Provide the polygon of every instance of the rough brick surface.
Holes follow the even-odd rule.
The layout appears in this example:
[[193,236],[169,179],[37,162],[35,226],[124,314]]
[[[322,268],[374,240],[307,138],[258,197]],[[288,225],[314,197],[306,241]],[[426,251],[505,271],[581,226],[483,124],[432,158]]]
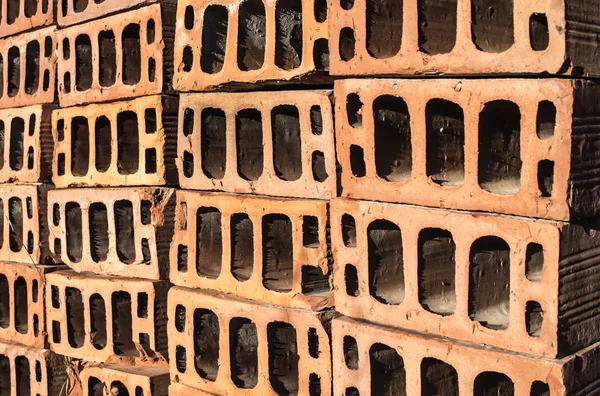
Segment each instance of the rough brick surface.
[[89,366],[84,368],[79,377],[82,385],[83,396],[94,396],[106,394],[101,392],[108,392],[113,395],[117,396],[124,395],[140,396],[144,395],[151,396],[167,396],[169,384],[169,370],[165,367],[141,367],[118,365],[103,365],[99,366]]
[[49,195],[48,208],[48,222],[52,239],[50,243],[52,252],[57,261],[62,261],[77,272],[92,272],[101,274],[154,279],[165,279],[168,275],[168,251],[173,232],[173,218],[175,197],[173,188],[142,188],[90,189],[75,189],[55,190]]
[[177,170],[175,165],[177,124],[177,98],[169,96],[149,96],[126,101],[54,110],[52,117],[55,147],[53,163],[53,182],[58,189],[72,186],[128,186],[177,184]]
[[297,308],[319,309],[331,304],[329,279],[330,265],[327,243],[327,202],[318,201],[263,198],[258,197],[178,191],[175,215],[175,233],[171,246],[171,262],[170,281],[177,285],[195,288],[210,289],[257,301]]
[[446,79],[442,80],[339,80],[335,85],[337,142],[337,155],[342,168],[342,195],[353,198],[482,211],[566,220],[600,214],[597,180],[600,171],[595,156],[598,149],[597,115],[600,110],[600,104],[597,99],[600,87],[593,83],[560,79],[532,80],[463,80]]
[[87,0],[66,0],[58,2],[57,19],[58,24],[62,27],[80,23],[95,19],[102,18],[112,14],[124,11],[129,9],[151,4],[155,3],[159,3],[166,7],[176,9],[176,4],[169,0],[124,0],[120,1],[114,0],[107,0],[99,2]]
[[5,37],[26,31],[31,29],[40,28],[52,24],[54,20],[54,10],[55,0],[32,0],[28,1],[8,0],[0,0],[0,37]]
[[533,395],[580,396],[596,394],[600,390],[597,375],[600,365],[600,345],[596,345],[562,360],[541,359],[518,354],[504,353],[494,349],[484,349],[476,346],[454,342],[450,340],[396,330],[346,318],[335,318],[332,323],[332,342],[334,377],[334,395],[419,395],[426,396],[439,394],[469,396],[492,395]]
[[59,60],[58,65],[58,89],[60,105],[64,107],[94,102],[109,101],[161,93],[169,84],[172,72],[172,46],[174,30],[174,11],[167,7],[161,11],[161,4],[151,5],[83,24],[62,29],[57,32]]
[[336,196],[336,172],[332,107],[329,97],[331,91],[280,91],[275,94],[270,92],[186,94],[181,96],[179,119],[178,150],[180,184],[182,188],[205,190],[222,190],[238,193],[249,193],[306,198],[330,198]]
[[331,394],[331,374],[329,338],[324,326],[328,326],[331,314],[321,314],[252,303],[246,300],[230,299],[218,294],[208,294],[185,288],[175,287],[170,290],[168,300],[170,369],[172,382],[194,387],[210,393],[233,395],[273,395],[277,394],[320,395],[326,396]]
[[158,354],[166,357],[167,348],[166,331],[166,282],[116,277],[107,277],[91,274],[80,275],[72,271],[60,271],[47,275],[46,298],[46,311],[49,342],[53,351],[65,355],[94,362],[121,361],[147,364],[154,359],[162,359]]
[[55,97],[56,64],[57,60],[56,53],[55,27],[48,27],[8,38],[0,39],[0,109],[15,107],[28,106],[53,102]]
[[177,383],[171,383],[168,390],[168,395],[171,396],[210,396],[221,395],[218,393],[210,393],[184,385]]
[[327,25],[327,7],[325,3],[306,0],[291,0],[283,2],[270,1],[187,0],[178,2],[175,47],[175,71],[173,85],[175,90],[190,91],[214,89],[220,85],[243,86],[259,82],[282,82],[301,79],[307,82],[319,82],[326,81],[325,71],[329,65]]

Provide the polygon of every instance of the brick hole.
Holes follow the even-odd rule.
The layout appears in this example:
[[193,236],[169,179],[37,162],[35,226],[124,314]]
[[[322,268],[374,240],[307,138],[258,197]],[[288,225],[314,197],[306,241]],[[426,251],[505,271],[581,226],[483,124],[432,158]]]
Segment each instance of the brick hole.
[[187,203],[185,202],[180,202],[180,209],[181,207],[180,213],[181,217],[180,222],[180,229],[182,230],[186,230],[187,228],[187,214],[188,216]]
[[536,131],[537,135],[540,139],[545,140],[550,139],[554,137],[555,128],[556,124],[556,117],[557,111],[555,106],[552,102],[544,100],[539,103],[537,112],[536,123]]
[[116,234],[116,250],[120,261],[126,264],[132,264],[135,260],[136,257],[135,246],[134,215],[132,202],[127,200],[119,200],[114,203],[115,230]]
[[354,0],[340,0],[340,5],[342,9],[347,10],[351,10],[354,6]]
[[513,0],[471,0],[471,29],[473,42],[478,49],[484,52],[497,53],[503,52],[511,48],[514,43],[514,31]]
[[88,214],[89,220],[90,255],[93,261],[97,263],[102,262],[107,260],[109,248],[109,240],[108,217],[106,206],[102,203],[94,203],[89,206]]
[[137,24],[129,24],[122,30],[122,80],[125,85],[134,85],[140,82],[141,74],[141,63],[140,30],[140,26]]
[[302,239],[304,247],[315,248],[319,248],[319,222],[317,216],[303,216],[302,219]]
[[11,120],[10,137],[9,160],[9,164],[11,169],[17,171],[21,170],[23,168],[24,152],[24,137],[25,123],[23,119],[19,117],[16,117]]
[[178,245],[177,256],[177,271],[180,272],[187,272],[188,270],[188,247],[183,245]]
[[138,303],[137,301],[137,314],[138,318],[144,318],[142,319],[148,318],[148,293],[144,292],[141,292],[137,294]]
[[360,294],[358,276],[357,270],[355,266],[350,264],[346,264],[344,273],[344,277],[346,288],[346,294],[353,297],[358,297]]
[[2,78],[0,78],[0,99],[3,95],[4,91],[4,77],[3,79],[4,73],[4,64],[2,55],[0,53],[0,76],[2,76]]
[[[25,80],[25,92],[30,95],[31,95],[37,92],[39,86],[40,68],[40,45],[39,41],[35,40],[28,43],[26,47],[26,57]],[[34,3],[38,0],[33,0]]]
[[156,60],[155,62],[154,58],[150,57],[148,60],[148,79],[151,83],[152,82],[155,80],[156,66]]
[[300,118],[298,108],[291,105],[280,105],[273,108],[271,112],[271,116],[273,153],[273,164],[276,175],[281,179],[287,181],[294,181],[299,179],[302,175],[302,148]]
[[183,67],[183,71],[187,72],[191,71],[193,64],[193,52],[191,46],[186,46],[183,48],[182,57]]
[[145,150],[145,173],[148,174],[156,174],[157,172],[157,155],[156,148],[150,148]]
[[301,269],[301,286],[302,294],[309,296],[322,296],[326,297],[329,293],[330,289],[329,280],[329,273],[323,273],[323,271],[320,267],[316,267],[308,265],[303,265]]
[[98,36],[99,71],[99,84],[103,87],[109,87],[115,84],[117,72],[116,55],[115,36],[113,30],[108,30],[104,31],[101,31]]
[[318,182],[322,183],[329,177],[326,170],[324,154],[322,151],[314,151],[311,158],[313,179]]
[[88,385],[87,383],[88,392],[88,396],[104,396],[104,383],[95,377],[91,376],[88,379]]
[[105,348],[107,344],[107,321],[106,306],[104,298],[100,294],[96,293],[91,295],[89,300],[90,314],[90,333],[94,335],[91,337],[91,342],[95,349],[100,350]]
[[34,218],[33,217],[33,205],[31,196],[26,198],[26,203],[27,217],[30,219]]
[[87,8],[88,4],[88,0],[73,0],[73,8],[75,13],[80,13],[84,11]]
[[85,313],[81,290],[74,288],[68,286],[65,290],[66,306],[66,311],[67,333],[69,345],[73,348],[81,348],[85,342],[84,311]]
[[201,154],[202,170],[207,177],[217,179],[222,179],[225,174],[226,162],[226,137],[227,133],[226,126],[226,117],[223,110],[215,108],[204,108],[201,113]]
[[353,387],[349,387],[351,388],[346,388],[345,392],[345,396],[360,396],[360,394],[357,388]]
[[35,132],[36,121],[36,117],[35,114],[31,114],[29,118],[28,127],[28,132],[29,136],[33,136]]
[[60,205],[57,203],[56,203],[52,205],[52,222],[54,226],[59,226],[61,217],[60,210]]
[[212,279],[218,278],[221,272],[222,264],[223,247],[222,234],[222,218],[221,213],[217,208],[211,207],[200,207],[196,214],[196,270],[198,275],[204,277]]
[[319,357],[321,350],[320,352],[319,345],[319,337],[317,333],[317,329],[310,327],[307,333],[308,341],[308,351],[310,356],[315,359]]
[[60,344],[61,342],[61,325],[59,321],[52,321],[52,342],[56,344]]
[[39,285],[38,281],[34,279],[32,282],[32,299],[33,303],[37,303],[38,302],[39,294],[38,296],[39,290]]
[[20,12],[20,0],[7,0],[6,5],[6,21],[8,25],[9,25],[13,24],[18,17]]
[[9,49],[7,59],[7,91],[8,97],[15,97],[18,93],[20,89],[20,51],[18,47],[14,46]]
[[[4,144],[5,146],[5,132],[6,134],[5,124],[1,119],[0,121],[0,168],[1,170],[4,166],[5,156]],[[2,76],[2,70],[0,70],[0,76]],[[0,85],[0,93],[2,89]],[[1,81],[3,79],[1,78],[0,78]]]
[[348,369],[355,370],[359,370],[359,354],[358,347],[356,339],[350,336],[344,336],[343,341],[343,346],[344,360],[346,365]]
[[179,345],[176,346],[175,359],[175,363],[177,370],[181,373],[185,373],[186,369],[187,362],[186,361],[186,349],[183,347]]
[[155,29],[155,23],[154,19],[150,19],[147,21],[146,28],[146,41],[148,45],[154,43],[155,39],[156,32]]
[[196,309],[194,312],[194,364],[196,371],[200,377],[209,381],[215,381],[218,373],[219,363],[219,352],[220,330],[219,321],[217,315],[212,311],[205,309]]
[[152,202],[148,200],[141,200],[140,205],[140,217],[142,225],[147,225],[151,224],[152,217],[151,212],[152,206]]
[[93,59],[92,48],[90,38],[87,34],[82,34],[77,37],[75,41],[75,86],[77,91],[85,91],[91,89],[93,78],[93,67],[92,63]]
[[495,394],[505,396],[515,396],[514,383],[510,378],[504,374],[488,371],[480,374],[475,378],[474,385],[474,390],[473,392],[474,396],[494,395]]
[[312,105],[310,111],[310,116],[311,130],[313,134],[318,136],[322,135],[323,129],[323,121],[321,107],[318,105]]
[[531,386],[530,395],[531,396],[549,396],[551,395],[549,385],[546,383],[539,381],[534,381]]
[[264,155],[263,136],[262,117],[261,112],[255,109],[242,109],[236,115],[236,138],[237,168],[238,174],[243,178],[250,181],[258,180],[262,174],[264,165]]
[[8,203],[9,209],[9,242],[11,251],[16,252],[22,251],[23,243],[23,205],[21,199],[14,197],[9,199]]
[[323,38],[315,40],[313,50],[313,59],[316,69],[320,71],[325,71],[329,70],[329,47],[328,40]]
[[193,154],[187,151],[184,151],[183,156],[183,173],[186,178],[190,178],[193,176],[194,166],[194,159]]
[[401,232],[397,225],[387,220],[375,220],[367,227],[368,249],[369,287],[371,296],[383,304],[398,305],[404,300],[405,288],[403,253],[403,246]]
[[546,15],[542,13],[533,13],[530,18],[529,25],[529,33],[531,48],[535,51],[542,51],[547,49],[549,45],[549,39],[548,20]]
[[[43,91],[48,91],[50,82],[50,72],[47,68],[44,72],[43,77]],[[1,86],[0,88],[1,90]]]
[[11,364],[9,358],[4,355],[0,355],[0,394],[5,395],[11,395]]
[[357,128],[362,126],[362,114],[363,104],[360,97],[357,93],[349,93],[346,98],[346,110],[348,122],[351,126]]
[[235,317],[230,320],[229,326],[231,378],[237,388],[248,389],[254,388],[258,382],[258,341],[256,325],[248,318]]
[[339,39],[339,53],[341,60],[346,62],[351,60],[354,58],[356,50],[356,41],[353,29],[349,27],[345,27],[341,29]]
[[144,113],[145,131],[147,134],[151,134],[156,132],[157,128],[157,116],[156,109],[154,108],[147,108],[149,109],[145,109]]
[[17,332],[21,334],[27,334],[29,328],[28,323],[29,317],[28,312],[29,304],[27,284],[23,277],[18,277],[14,284],[14,326]]
[[64,126],[65,124],[64,119],[59,119],[57,122],[56,128],[57,132],[57,137],[58,141],[63,141],[64,139]]
[[0,327],[5,329],[9,327],[11,322],[10,299],[9,284],[7,278],[4,274],[0,274]]
[[323,23],[327,20],[327,16],[328,10],[327,0],[314,0],[314,14],[315,20],[319,23]]
[[552,196],[554,177],[554,162],[549,160],[543,160],[538,163],[537,180],[538,178],[538,188],[541,194],[541,198],[551,198]]
[[137,386],[135,389],[135,396],[144,396],[144,392],[142,388],[143,387]]
[[193,29],[195,20],[194,9],[192,5],[187,5],[185,9],[184,16],[184,25],[187,30],[189,30]]
[[320,377],[316,374],[312,372],[309,376],[309,396],[320,396],[321,394],[321,381]]
[[434,228],[426,228],[420,231],[418,239],[418,253],[419,303],[428,311],[443,316],[452,315],[456,309],[455,274],[455,254],[456,246],[451,233],[446,230]]
[[194,130],[194,124],[195,112],[193,109],[189,108],[185,108],[184,112],[183,123],[183,135],[186,137],[192,134]]
[[174,325],[175,323],[175,327],[178,332],[183,332],[185,328],[186,318],[186,309],[184,305],[178,304],[176,307]]
[[368,53],[374,58],[381,59],[389,58],[394,56],[399,52],[402,42],[403,16],[403,0],[366,0],[366,45]]
[[286,322],[271,322],[267,326],[269,380],[274,391],[279,395],[292,395],[297,394],[299,387],[298,357],[296,331],[294,327]]
[[526,251],[526,263],[525,267],[526,271],[525,275],[528,280],[537,282],[541,281],[543,276],[544,258],[544,251],[542,245],[535,243],[528,243]]
[[412,167],[412,149],[410,119],[408,108],[405,102],[402,98],[388,95],[384,95],[377,98],[373,103],[374,124],[375,158],[376,171],[379,177],[392,182],[406,180],[411,177]]
[[231,273],[235,279],[242,282],[248,280],[252,275],[254,267],[254,231],[252,221],[246,213],[236,213],[231,216],[230,232],[231,250]]
[[51,299],[52,307],[59,310],[60,306],[59,290],[57,286],[51,286]]
[[37,361],[36,359],[35,366],[35,370],[36,382],[38,382],[38,383],[42,381],[42,370],[40,361]]
[[16,396],[31,396],[31,379],[30,364],[28,358],[24,356],[17,356],[15,360],[16,392]]
[[228,21],[228,11],[225,6],[217,5],[211,5],[206,8],[204,15],[204,22],[202,32],[202,44],[200,60],[201,70],[206,73],[213,74],[220,72],[224,64],[227,41]]
[[278,292],[284,293],[292,291],[294,258],[293,255],[293,239],[292,235],[293,231],[292,223],[288,216],[281,214],[267,214],[262,219],[262,248],[263,266],[262,281],[265,288]]
[[82,242],[82,214],[81,207],[76,202],[68,202],[65,206],[67,254],[70,261],[75,262],[80,262],[82,258],[82,253],[83,249]]
[[509,323],[510,297],[510,247],[503,239],[493,236],[486,236],[478,239],[473,243],[470,250],[469,303],[469,316],[471,320],[476,321],[485,327],[495,330],[503,330],[507,328]]
[[42,0],[42,13],[45,14],[48,12],[48,4],[49,0]]
[[70,42],[68,38],[64,38],[63,41],[62,45],[63,55],[63,59],[68,60],[70,57]]
[[502,100],[496,100],[486,104],[479,117],[479,145],[478,168],[478,182],[481,188],[492,193],[506,195],[512,195],[519,191],[520,187],[521,170],[522,164],[520,149],[520,127],[521,115],[519,107],[513,102]]
[[431,55],[451,53],[456,43],[457,29],[457,0],[418,0],[419,49],[423,52]]
[[421,362],[421,395],[428,395],[459,396],[458,377],[457,371],[453,366],[435,358],[424,358]]
[[386,345],[379,343],[374,343],[369,350],[370,368],[371,395],[385,395],[406,396],[406,373],[403,358],[398,354],[396,350]]
[[57,172],[58,176],[64,176],[65,174],[65,154],[63,153],[59,153],[57,159]]
[[544,312],[539,302],[533,301],[528,301],[526,304],[525,321],[527,333],[532,337],[540,337],[543,321]]
[[34,246],[34,236],[32,231],[28,231],[27,236],[27,251],[29,254],[33,254]]
[[137,356],[138,352],[133,341],[132,324],[132,309],[131,296],[129,293],[122,291],[112,293],[112,315],[113,337],[113,345],[115,354],[120,355],[126,355]]
[[276,4],[275,15],[276,20],[275,45],[275,64],[280,68],[286,70],[292,70],[298,68],[302,63],[303,30],[302,11],[302,0],[278,0]]
[[125,111],[117,114],[117,162],[119,174],[127,175],[130,174],[135,174],[139,168],[139,135],[137,114],[132,111]]
[[48,58],[49,57],[52,55],[53,49],[53,38],[50,36],[46,36],[44,40],[44,57]]
[[74,176],[85,176],[88,172],[89,168],[90,140],[90,135],[88,119],[81,116],[77,116],[72,119],[71,126],[71,171]]
[[341,218],[341,230],[343,242],[345,247],[356,247],[356,225],[354,217],[348,214],[343,214]]
[[129,396],[129,392],[125,385],[122,382],[118,381],[113,381],[110,386],[110,394],[114,395],[123,396]]
[[109,120],[106,116],[101,116],[96,118],[95,125],[95,167],[98,172],[103,173],[110,169],[112,153],[112,141],[111,124]]
[[266,23],[265,8],[262,0],[244,0],[239,7],[239,22],[237,44],[237,64],[239,69],[243,71],[257,70],[263,67],[265,58],[266,36]]
[[29,147],[27,154],[27,169],[32,170],[34,166],[34,156],[33,147]]

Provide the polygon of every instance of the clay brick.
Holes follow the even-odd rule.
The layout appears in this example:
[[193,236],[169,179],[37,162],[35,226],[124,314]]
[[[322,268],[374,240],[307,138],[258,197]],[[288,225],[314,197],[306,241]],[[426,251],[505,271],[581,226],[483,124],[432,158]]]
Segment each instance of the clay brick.
[[182,94],[179,117],[178,156],[181,188],[204,190],[216,189],[239,193],[250,193],[291,197],[328,199],[336,195],[336,171],[332,111],[329,91],[285,91],[277,92]]
[[210,396],[221,395],[218,393],[210,393],[206,392],[187,386],[177,383],[171,383],[168,390],[169,391],[168,395],[171,396]]
[[55,27],[48,27],[8,38],[0,39],[0,109],[50,103],[54,102],[55,94],[56,66],[57,59],[56,54]]
[[600,195],[597,183],[600,167],[595,159],[598,148],[597,115],[600,110],[600,86],[594,83],[561,79],[529,80],[518,79],[476,80],[339,80],[335,85],[337,153],[342,170],[342,195],[359,199],[404,203],[458,209],[485,211],[561,220],[570,220],[600,214]]
[[173,216],[175,201],[174,190],[165,188],[117,188],[115,189],[75,189],[55,190],[49,195],[48,208],[48,222],[53,240],[50,243],[52,252],[58,261],[62,261],[77,272],[91,272],[99,274],[154,279],[166,279],[168,275],[168,251],[173,232]]
[[172,383],[179,383],[211,393],[231,395],[280,395],[284,394],[313,395],[331,395],[331,373],[329,339],[326,329],[331,318],[331,311],[322,314],[253,303],[246,300],[228,298],[222,295],[202,292],[174,286],[169,292],[168,302],[169,324],[168,328],[171,378]]
[[87,21],[104,17],[133,8],[144,6],[156,3],[160,3],[164,7],[171,8],[175,14],[176,4],[173,0],[126,0],[122,1],[112,0],[107,0],[99,2],[88,0],[66,0],[58,2],[57,19],[58,24],[62,27],[76,24]]
[[368,323],[341,317],[332,320],[332,344],[334,375],[334,394],[339,395],[442,395],[480,396],[484,395],[549,396],[580,396],[596,394],[600,389],[597,379],[600,368],[600,344],[595,345],[561,360],[553,360],[502,352],[498,350],[410,332],[406,332]]
[[95,396],[99,395],[110,394],[118,396],[122,395],[149,396],[167,396],[170,379],[169,381],[169,372],[168,368],[158,367],[148,367],[117,365],[105,365],[100,366],[88,366],[84,368],[79,377],[83,388],[82,396]]
[[182,91],[194,91],[214,89],[221,85],[236,87],[247,87],[256,82],[291,82],[320,83],[330,81],[326,73],[329,66],[327,15],[327,6],[325,1],[299,0],[269,1],[254,0],[187,0],[178,2],[175,47],[175,60],[174,89]]
[[168,96],[149,96],[126,101],[54,110],[52,117],[55,147],[53,169],[53,181],[57,188],[63,188],[71,186],[132,186],[177,184],[177,170],[175,165],[177,124],[177,98]]
[[147,6],[94,21],[62,29],[57,32],[60,62],[58,62],[58,95],[61,107],[67,107],[94,102],[101,102],[157,94],[168,89],[172,73],[172,46],[174,31],[174,13],[167,7],[161,10],[160,3]]
[[166,291],[168,286],[166,282],[103,276],[92,274],[79,274],[72,271],[60,271],[47,275],[46,298],[46,313],[50,344],[53,351],[64,355],[99,363],[121,359],[124,361],[145,362],[150,358],[166,356],[167,349],[166,328]]
[[210,289],[261,302],[292,307],[318,310],[330,304],[330,268],[331,262],[327,245],[327,201],[279,199],[235,195],[178,191],[175,215],[175,233],[171,246],[170,260],[171,266],[170,279],[173,284],[194,288]]
[[52,0],[30,0],[26,1],[12,0],[0,0],[0,37],[5,37],[33,29],[44,27],[52,24],[54,20],[54,8],[55,2]]

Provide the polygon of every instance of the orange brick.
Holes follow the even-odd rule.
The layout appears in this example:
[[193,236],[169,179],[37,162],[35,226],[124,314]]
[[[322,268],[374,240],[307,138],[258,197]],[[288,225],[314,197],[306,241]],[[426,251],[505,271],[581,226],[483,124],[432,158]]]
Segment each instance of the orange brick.
[[99,2],[88,0],[67,0],[58,2],[57,19],[58,24],[62,27],[80,23],[95,19],[102,18],[112,14],[124,11],[129,9],[156,3],[160,3],[164,7],[172,8],[174,14],[176,7],[176,3],[170,0],[124,0],[119,1],[115,0],[107,0]]
[[0,3],[0,37],[5,37],[26,31],[32,29],[44,27],[52,24],[54,20],[54,10],[55,2],[51,0],[32,0],[28,1],[10,0],[2,0]]
[[316,83],[329,81],[325,72],[329,66],[327,15],[327,6],[324,1],[301,0],[271,1],[253,0],[249,1],[211,0],[187,0],[178,2],[175,44],[175,60],[174,89],[182,91],[193,91],[213,89],[223,84],[238,87],[260,82],[283,82],[292,80]]
[[54,110],[52,118],[55,147],[53,167],[53,181],[57,188],[63,188],[71,186],[129,186],[177,184],[177,170],[175,165],[177,124],[177,98],[168,96],[149,96],[126,101]]
[[384,80],[339,80],[335,87],[336,111],[337,155],[342,168],[342,195],[353,198],[459,209],[484,211],[563,220],[592,216],[600,213],[600,199],[596,179],[600,171],[595,158],[598,144],[595,132],[599,107],[600,84],[562,79],[528,80]]
[[93,396],[106,394],[107,391],[116,396],[124,395],[149,396],[166,396],[168,392],[169,382],[169,372],[168,368],[156,367],[142,367],[119,365],[105,365],[100,366],[88,366],[84,368],[79,377],[83,388],[82,396]]
[[331,262],[327,246],[327,203],[323,201],[260,198],[260,197],[178,191],[175,215],[175,233],[171,246],[170,260],[171,266],[170,279],[173,284],[194,288],[211,289],[264,303],[317,310],[329,305],[330,288],[329,279]]
[[46,317],[51,349],[60,354],[99,363],[115,358],[138,363],[147,363],[149,358],[160,358],[159,354],[166,357],[167,348],[166,329],[166,282],[134,279],[119,277],[105,277],[93,274],[78,274],[72,271],[60,271],[47,275],[46,298]]
[[28,106],[53,102],[55,97],[56,63],[56,54],[55,27],[48,27],[12,37],[0,39],[0,109],[15,107]]
[[299,310],[287,309],[269,305],[261,305],[238,299],[229,299],[221,295],[204,293],[190,289],[175,287],[170,290],[168,299],[169,325],[168,329],[171,379],[173,383],[179,383],[211,393],[231,395],[279,395],[283,394],[314,395],[331,395],[331,374],[329,337],[325,329],[332,315],[328,313],[322,314]]
[[178,151],[180,184],[182,188],[205,190],[219,189],[231,192],[327,199],[336,196],[336,171],[332,111],[329,91],[283,91],[275,92],[183,94],[181,98],[179,118]]
[[218,393],[210,393],[206,392],[187,386],[177,383],[171,383],[168,390],[169,391],[168,395],[171,396],[210,396],[221,395]]
[[48,222],[52,238],[51,250],[56,258],[78,272],[91,272],[100,274],[153,279],[165,279],[168,275],[168,251],[173,232],[174,190],[162,188],[117,188],[115,189],[77,189],[55,190],[49,194],[48,209]]

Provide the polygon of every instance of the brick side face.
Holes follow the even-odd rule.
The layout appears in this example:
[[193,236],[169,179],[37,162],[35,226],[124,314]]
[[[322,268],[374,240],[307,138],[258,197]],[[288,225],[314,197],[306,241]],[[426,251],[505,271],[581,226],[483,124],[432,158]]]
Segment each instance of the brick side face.
[[[80,23],[94,19],[106,17],[108,15],[124,11],[128,9],[151,4],[158,3],[156,0],[138,0],[116,1],[112,0],[100,2],[90,1],[67,0],[58,2],[57,19],[58,24],[62,27]],[[176,7],[169,1],[161,1],[160,3],[168,7]]]
[[54,22],[54,8],[55,2],[51,0],[46,0],[22,2],[9,0],[3,0],[0,5],[0,37],[4,37],[20,33],[25,31],[50,25]]
[[80,378],[83,389],[83,396],[94,396],[104,388],[109,390],[116,389],[122,394],[137,395],[151,395],[166,396],[168,392],[169,380],[169,373],[168,368],[108,365],[92,366],[84,368],[80,375]]

